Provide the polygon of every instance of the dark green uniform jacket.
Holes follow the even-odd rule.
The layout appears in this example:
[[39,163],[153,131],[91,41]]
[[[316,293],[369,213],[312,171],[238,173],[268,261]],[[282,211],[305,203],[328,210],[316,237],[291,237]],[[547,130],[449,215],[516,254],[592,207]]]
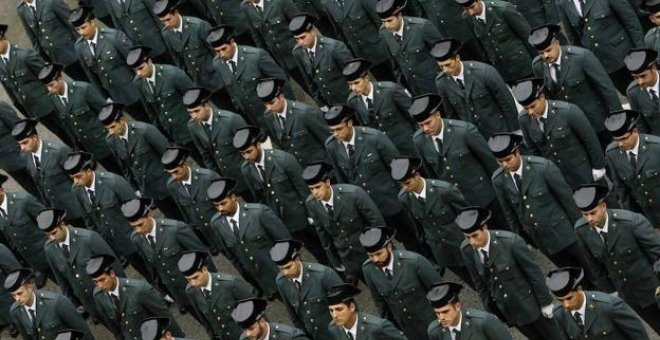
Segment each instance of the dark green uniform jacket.
[[453,184],[461,191],[469,203],[483,207],[487,206],[496,199],[490,180],[492,174],[498,167],[497,162],[484,139],[473,124],[451,119],[443,119],[443,142],[442,155],[437,152],[435,141],[420,130],[417,131],[414,137],[414,144],[421,158],[428,177],[440,179]]
[[231,25],[234,29],[235,36],[239,36],[248,33],[249,27],[249,22],[240,7],[240,3],[236,1],[218,0],[206,0],[205,4],[209,12],[207,13],[217,25],[224,24]]
[[171,322],[170,327],[173,336],[180,337],[185,336],[183,332],[178,325],[176,320],[169,311],[165,302],[159,293],[150,285],[146,281],[122,278],[117,278],[119,293],[119,308],[116,308],[108,292],[103,292],[97,287],[94,291],[94,299],[103,318],[116,339],[127,340],[142,340],[140,328],[143,320],[149,317],[169,317]]
[[342,41],[337,40],[317,34],[316,36],[314,58],[312,63],[308,49],[296,44],[293,48],[291,52],[300,71],[306,76],[305,79],[307,83],[308,91],[319,104],[329,106],[345,103],[350,91],[346,84],[346,80],[342,73],[344,64],[353,59],[353,55]]
[[635,47],[643,47],[643,32],[635,11],[629,1],[623,0],[587,1],[583,11],[584,17],[580,16],[572,0],[555,0],[567,36],[572,43],[592,51],[601,62],[609,74],[624,67],[623,61],[629,49]]
[[577,106],[567,102],[551,100],[547,101],[547,118],[542,132],[532,127],[531,117],[524,111],[520,111],[519,120],[526,144],[532,154],[544,157],[555,163],[562,172],[569,186],[574,190],[581,184],[593,183],[592,169],[601,169],[606,167],[606,160],[597,136],[590,124],[583,111]]
[[644,89],[638,85],[637,81],[632,81],[630,85],[628,86],[626,95],[632,110],[640,111],[641,117],[638,124],[642,132],[646,132],[660,137],[660,101],[654,101],[648,91],[648,89]]
[[[300,330],[296,328],[286,325],[272,322],[268,322],[270,332],[268,337],[273,339],[294,340],[309,340],[309,338]],[[249,339],[243,332],[239,339],[241,340],[245,340]]]
[[162,55],[169,52],[160,32],[162,25],[154,14],[152,10],[155,0],[131,0],[129,1],[107,1],[106,3],[110,15],[114,24],[115,28],[123,31],[135,45],[145,45],[151,48],[151,56],[154,57]]
[[284,277],[281,273],[277,275],[276,283],[281,296],[295,327],[305,331],[313,340],[331,340],[332,338],[329,333],[327,326],[331,321],[331,316],[328,310],[326,296],[331,287],[342,284],[342,280],[334,270],[321,264],[314,263],[302,262],[301,267],[302,273],[300,289],[299,290],[291,280]]
[[303,102],[287,99],[286,110],[286,117],[283,130],[275,113],[269,112],[265,112],[269,129],[269,134],[279,148],[293,155],[302,167],[313,161],[327,161],[326,151],[323,144],[330,134],[330,130],[323,118],[321,111]]
[[415,123],[407,111],[413,102],[410,93],[401,85],[397,83],[386,81],[371,81],[373,101],[371,110],[368,108],[363,97],[351,92],[346,103],[359,112],[359,118],[362,125],[383,131],[390,139],[402,154],[409,157],[416,157],[416,152],[414,146],[411,142],[417,127]]
[[424,229],[425,241],[429,245],[435,261],[442,268],[449,266],[464,266],[460,253],[460,246],[464,238],[462,233],[454,221],[458,213],[461,209],[469,206],[463,195],[454,185],[445,181],[425,178],[425,199],[421,200],[416,197],[414,193],[401,190],[398,197],[410,212],[417,222]]
[[208,299],[200,289],[187,284],[185,293],[196,313],[200,316],[202,324],[206,329],[209,336],[221,340],[234,340],[239,338],[242,333],[242,329],[235,323],[231,317],[232,309],[236,302],[240,300],[254,297],[254,293],[252,287],[240,279],[231,275],[220,273],[209,272],[211,279],[211,293]]
[[552,303],[552,298],[545,284],[545,276],[535,259],[533,254],[519,235],[510,232],[499,230],[490,230],[490,243],[488,268],[485,267],[476,250],[465,240],[461,246],[462,255],[475,284],[483,305],[490,310],[492,305],[496,306],[510,324],[517,326],[526,325],[541,317],[541,308]]
[[557,166],[547,159],[533,156],[522,156],[521,160],[522,174],[522,188],[516,188],[512,174],[504,172],[501,168],[494,173],[492,181],[494,189],[503,209],[507,222],[514,232],[521,234],[523,231],[529,235],[538,249],[545,254],[555,254],[577,241],[572,225],[582,216],[580,212],[572,199],[572,191],[566,182]]
[[610,177],[614,183],[615,191],[619,199],[625,209],[643,213],[656,228],[660,228],[660,174],[660,137],[649,135],[639,134],[636,168],[632,167],[628,153],[620,149],[616,143],[609,144],[606,154],[611,175]]
[[432,307],[429,302],[425,299],[426,293],[434,284],[442,279],[429,260],[416,253],[403,250],[392,250],[390,259],[393,267],[391,282],[385,275],[383,269],[376,266],[370,259],[363,264],[364,277],[381,316],[391,321],[399,327],[409,339],[427,339],[426,330],[420,325],[426,325],[436,318]]
[[474,33],[481,43],[485,51],[486,56],[502,76],[505,81],[509,83],[532,75],[531,63],[533,58],[537,53],[527,42],[532,27],[512,3],[498,0],[482,1],[486,12],[485,23],[480,23],[476,18],[463,13],[463,17],[470,22]]
[[388,31],[383,25],[378,32],[384,41],[391,58],[395,61],[401,74],[412,93],[418,95],[429,93],[435,93],[436,88],[434,82],[435,74],[430,70],[437,70],[437,65],[436,60],[430,55],[430,51],[434,44],[443,38],[437,28],[428,20],[421,18],[404,16],[402,21],[403,29],[402,41],[400,45],[395,38],[393,33]]
[[354,126],[353,132],[355,155],[351,158],[348,154],[344,143],[331,136],[326,140],[325,145],[331,162],[336,170],[337,179],[341,183],[349,183],[359,186],[366,191],[376,204],[384,216],[391,216],[401,211],[402,205],[397,199],[399,184],[393,180],[390,175],[389,165],[392,159],[398,155],[398,151],[385,133],[368,127]]
[[[660,257],[660,237],[643,215],[624,210],[614,209],[607,209],[608,218],[607,248],[594,227],[590,227],[583,218],[576,222],[575,229],[579,239],[584,245],[587,261],[594,271],[609,278],[622,299],[630,306],[645,308],[656,303],[654,296],[656,287],[660,286],[660,281],[652,268],[654,261]],[[602,283],[597,287],[599,291],[610,292],[611,288]]]
[[14,125],[19,119],[19,118],[14,109],[7,103],[3,101],[0,101],[0,169],[7,171],[15,171],[27,168],[26,167],[26,161],[21,157],[20,148],[11,134]]
[[213,60],[215,54],[212,48],[206,40],[211,27],[209,23],[205,21],[195,17],[182,16],[182,31],[180,35],[173,30],[163,27],[161,33],[165,42],[174,56],[175,62],[177,66],[184,70],[198,85],[214,91],[224,86],[223,82],[213,65]]
[[[512,337],[507,327],[494,315],[480,310],[469,308],[461,308],[461,324],[460,335],[462,339],[481,340],[511,340]],[[448,328],[444,328],[438,320],[430,322],[427,330],[430,340],[453,340],[451,333]]]
[[[86,274],[86,265],[90,258],[97,255],[110,255],[116,258],[115,253],[105,240],[95,231],[79,228],[67,227],[69,240],[69,258],[64,254],[61,244],[54,243],[50,240],[45,243],[44,248],[45,255],[49,263],[55,278],[57,285],[64,296],[73,301],[74,299],[80,302],[84,307],[86,312],[96,317],[100,317],[95,305],[93,298],[93,293],[95,285],[90,276]],[[115,261],[113,269],[118,276],[124,277],[124,272],[122,267],[118,261]]]
[[302,178],[302,167],[291,154],[277,149],[261,149],[265,170],[265,178],[262,179],[256,166],[245,161],[241,166],[241,172],[252,194],[259,202],[267,205],[279,216],[282,221],[286,221],[287,228],[293,233],[301,231],[307,227],[307,213],[304,203],[310,191]]
[[653,27],[646,33],[644,39],[645,47],[652,49],[656,51],[660,51],[660,29],[657,27]]
[[91,332],[85,321],[76,311],[76,309],[72,302],[60,294],[47,291],[37,290],[34,291],[36,302],[36,327],[33,327],[33,323],[31,317],[25,307],[14,303],[11,307],[10,314],[14,324],[24,340],[45,340],[54,339],[60,331],[74,329],[79,330],[86,333],[82,340],[92,340],[94,337]]
[[107,135],[107,142],[118,160],[119,159],[124,172],[124,176],[135,182],[144,197],[148,197],[158,200],[162,200],[168,196],[166,185],[169,175],[164,171],[160,160],[162,154],[170,146],[165,136],[156,129],[153,125],[137,121],[127,121],[127,129],[128,141],[126,145],[121,136]]
[[477,61],[463,61],[462,65],[463,79],[465,90],[461,89],[457,81],[452,77],[441,72],[436,78],[437,91],[443,97],[444,117],[458,119],[474,124],[486,140],[498,132],[511,132],[519,129],[517,118],[518,114],[513,97],[505,82],[493,66]]
[[[7,274],[22,267],[18,260],[9,248],[0,242],[0,279],[3,283],[6,278]],[[11,306],[15,301],[10,292],[0,287],[0,327],[5,327],[12,323],[9,312]]]
[[130,243],[130,238],[131,228],[128,222],[124,217],[121,211],[121,207],[122,203],[135,198],[135,190],[128,182],[125,178],[113,173],[101,171],[96,171],[94,181],[94,194],[96,201],[91,202],[87,189],[83,187],[72,186],[72,191],[76,199],[84,209],[84,219],[87,227],[96,231],[106,240],[114,251],[119,255],[124,257],[128,257],[137,252],[137,248]]
[[146,79],[141,79],[136,76],[134,80],[135,86],[140,92],[145,108],[149,110],[148,114],[153,122],[157,123],[172,142],[183,146],[191,143],[191,138],[190,133],[187,128],[187,123],[190,117],[183,103],[183,96],[186,91],[195,86],[189,77],[180,69],[171,65],[154,64],[155,80],[155,85],[152,89]]
[[464,8],[454,1],[417,0],[415,0],[407,3],[414,8],[418,16],[427,19],[433,23],[439,31],[443,37],[449,37],[460,40],[463,44],[476,38],[470,28],[469,23],[461,18]]
[[361,276],[361,265],[367,258],[366,252],[359,241],[359,236],[363,228],[384,225],[384,220],[377,206],[374,202],[362,188],[349,184],[332,185],[332,202],[334,215],[330,215],[323,203],[317,200],[310,194],[306,201],[306,206],[310,213],[320,240],[329,259],[330,263],[335,269],[345,265],[346,273],[357,277]]
[[122,31],[108,28],[98,28],[96,35],[97,40],[94,54],[92,53],[89,42],[82,37],[77,40],[75,46],[76,53],[91,83],[98,87],[106,90],[114,101],[121,103],[128,106],[137,103],[140,98],[139,93],[132,81],[134,76],[133,71],[126,63],[126,58],[129,50],[133,43]]
[[[399,330],[390,322],[372,315],[358,312],[356,321],[357,323],[357,335],[354,340],[407,340],[403,333]],[[333,321],[329,325],[329,331],[333,340],[346,340],[347,338],[346,329],[337,325]]]
[[271,296],[277,292],[275,279],[279,271],[278,267],[270,258],[269,251],[276,240],[290,239],[291,235],[284,224],[271,209],[262,204],[245,203],[240,205],[240,214],[238,223],[239,229],[239,237],[236,237],[227,217],[218,213],[213,217],[212,224],[222,242],[222,246],[226,249],[224,253],[241,275],[251,282],[256,282],[262,292],[267,296]]
[[51,61],[61,63],[68,66],[78,61],[77,57],[73,48],[75,42],[78,37],[73,26],[69,22],[70,10],[65,0],[38,0],[36,6],[36,16],[32,11],[30,7],[22,0],[18,5],[17,12],[23,26],[32,44],[33,48],[45,57],[47,56]]

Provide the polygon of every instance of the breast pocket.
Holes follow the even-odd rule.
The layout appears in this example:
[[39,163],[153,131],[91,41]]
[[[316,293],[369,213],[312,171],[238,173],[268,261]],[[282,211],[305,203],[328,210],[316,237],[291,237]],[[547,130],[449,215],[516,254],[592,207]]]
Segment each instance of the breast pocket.
[[558,127],[560,128],[554,129],[551,133],[551,138],[553,143],[557,148],[561,148],[570,146],[571,140],[570,136],[570,132],[567,128],[563,127]]

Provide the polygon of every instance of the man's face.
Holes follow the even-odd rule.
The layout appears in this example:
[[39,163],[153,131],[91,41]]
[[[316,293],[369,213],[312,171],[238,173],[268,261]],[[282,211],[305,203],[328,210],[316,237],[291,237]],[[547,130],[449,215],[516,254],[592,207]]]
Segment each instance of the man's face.
[[32,283],[25,283],[12,293],[11,294],[14,299],[19,305],[24,306],[33,304],[33,300],[35,287]]
[[133,69],[136,75],[141,79],[146,79],[152,76],[153,74],[153,64],[152,62],[149,58],[148,60],[134,68]]
[[455,77],[459,76],[459,75],[461,71],[461,65],[460,58],[457,56],[441,61],[437,61],[437,63],[441,71],[445,74]]
[[18,144],[21,150],[21,152],[26,153],[31,153],[37,151],[37,150],[39,146],[39,139],[37,135],[36,134],[31,136],[30,136],[19,141],[18,140]]
[[266,110],[274,114],[281,113],[283,112],[286,101],[285,97],[284,99],[284,94],[279,94],[274,98],[269,101],[263,103],[266,109]]
[[383,268],[387,266],[390,261],[392,247],[390,242],[385,247],[373,252],[367,252],[368,258],[373,262],[375,266],[379,268]]
[[607,214],[607,208],[605,202],[599,204],[591,210],[587,211],[582,211],[582,215],[587,222],[591,226],[600,228],[604,226]]
[[160,17],[159,16],[159,21],[163,24],[165,28],[170,29],[174,29],[179,27],[181,18],[178,13],[177,11],[172,11]]
[[131,226],[135,231],[137,233],[144,236],[151,232],[153,228],[153,220],[148,216],[144,216],[135,221],[131,222],[130,223]]
[[231,60],[235,53],[236,47],[235,43],[234,45],[232,39],[230,42],[213,48],[214,51],[218,57],[225,61]]
[[353,303],[345,304],[347,303],[338,303],[340,304],[329,305],[329,311],[331,315],[332,319],[338,326],[345,327],[353,324],[355,320],[356,316],[356,305]]
[[660,12],[654,12],[656,13],[651,13],[648,17],[651,22],[656,26],[660,26]]
[[0,38],[0,54],[2,54],[6,53],[7,50],[9,45],[9,41],[5,38]]
[[264,340],[266,335],[268,326],[266,321],[262,318],[255,322],[254,324],[243,330],[245,334],[249,340]]
[[504,171],[509,172],[514,172],[518,170],[521,164],[521,157],[520,152],[517,150],[511,154],[503,158],[497,158],[497,161],[500,166]]
[[252,145],[247,148],[243,150],[239,151],[240,155],[248,162],[252,164],[259,162],[261,155],[262,151],[259,145]]
[[460,318],[461,305],[460,301],[456,303],[450,303],[440,308],[434,308],[434,312],[438,320],[442,325],[442,326],[446,328],[452,326],[457,326]]
[[367,75],[360,77],[357,79],[350,81],[347,82],[350,89],[354,94],[359,95],[365,95],[365,96],[369,94],[371,83]]
[[439,112],[437,112],[432,114],[425,120],[421,122],[418,122],[418,126],[422,129],[423,133],[430,136],[434,136],[439,134],[442,128],[442,121]]
[[421,192],[423,185],[423,179],[419,174],[415,174],[415,175],[404,180],[399,182],[402,188],[405,192],[412,193],[412,192],[419,193]]
[[106,273],[92,279],[94,283],[101,291],[106,292],[110,292],[114,290],[117,284],[117,280],[114,272],[111,271],[110,273]]
[[120,136],[124,134],[126,130],[126,126],[125,121],[122,117],[120,120],[114,121],[107,125],[105,125],[105,128],[109,135],[114,136]]
[[237,205],[236,196],[232,194],[219,201],[214,201],[214,205],[220,214],[226,216],[230,216],[234,215],[237,209]]
[[385,18],[381,19],[381,21],[383,25],[388,31],[392,32],[396,32],[401,28],[402,22],[402,16],[399,12],[398,14]]
[[638,129],[634,128],[624,135],[620,137],[613,137],[613,141],[616,142],[620,149],[624,151],[629,151],[633,149],[637,143],[639,138]]
[[291,261],[286,264],[279,266],[278,266],[281,273],[285,278],[290,280],[293,279],[297,278],[300,274],[301,270],[301,264],[302,266],[301,260],[298,258]]
[[632,74],[632,76],[637,82],[639,86],[645,89],[654,86],[657,81],[658,74],[656,66],[652,66],[639,73]]
[[310,31],[305,32],[294,36],[295,40],[296,40],[297,44],[304,48],[310,49],[313,48],[316,38],[316,36],[314,32],[310,30]]
[[527,114],[533,118],[541,117],[545,111],[546,107],[546,100],[544,95],[541,95],[540,97],[536,99],[531,103],[525,106],[524,107],[525,111],[527,111]]
[[62,242],[66,239],[67,232],[66,227],[63,223],[58,226],[54,228],[50,231],[46,233],[49,240],[57,244],[58,244]]
[[209,278],[209,274],[208,270],[206,266],[205,265],[202,269],[188,276],[185,276],[185,278],[191,285],[192,286],[196,288],[202,288],[207,286],[208,284]]
[[82,24],[81,25],[76,27],[76,32],[84,39],[88,40],[92,40],[96,34],[97,28],[96,22],[93,18],[92,20],[87,21]]
[[481,14],[483,10],[483,4],[481,0],[477,0],[469,6],[464,8],[464,12],[471,16],[477,16]]
[[556,62],[559,55],[561,49],[561,45],[557,39],[553,39],[553,40],[550,45],[546,48],[542,50],[539,50],[538,52],[540,56],[546,63],[551,64]]
[[72,180],[74,185],[78,187],[90,187],[92,183],[93,177],[93,170],[89,169],[84,169],[70,176]]
[[567,295],[557,299],[562,305],[566,311],[570,312],[579,310],[582,305],[584,300],[584,296],[580,287],[576,290],[572,291]]
[[476,248],[480,248],[485,246],[488,240],[488,232],[485,226],[480,229],[470,233],[464,233],[465,238],[466,238],[471,246],[476,249]]
[[335,125],[330,126],[331,132],[336,139],[343,142],[348,142],[351,140],[353,133],[353,124],[352,120],[348,120]]
[[199,123],[201,122],[205,122],[209,119],[211,112],[211,108],[209,103],[208,102],[201,105],[192,108],[188,108],[187,111],[189,114],[192,120]]
[[188,166],[184,164],[172,169],[166,170],[175,181],[180,182],[187,180],[189,176],[190,170]]
[[56,95],[63,95],[64,93],[64,81],[62,77],[60,76],[45,84],[47,90],[49,94]]
[[331,186],[329,180],[325,180],[312,185],[307,185],[312,195],[315,199],[320,201],[322,200],[326,201],[330,199],[331,193]]

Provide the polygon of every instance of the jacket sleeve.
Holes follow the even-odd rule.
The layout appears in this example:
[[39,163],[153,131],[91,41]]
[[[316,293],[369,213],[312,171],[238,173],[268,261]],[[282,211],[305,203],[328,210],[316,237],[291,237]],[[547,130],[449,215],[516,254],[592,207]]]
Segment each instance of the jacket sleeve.
[[356,191],[357,198],[355,201],[355,207],[357,211],[367,222],[367,226],[372,227],[380,226],[385,225],[384,219],[380,211],[374,201],[370,198],[366,192],[362,190]]
[[500,74],[493,68],[490,67],[486,69],[486,75],[485,84],[486,86],[492,94],[500,109],[506,123],[508,131],[515,131],[520,129],[518,121],[518,113],[513,96]]
[[470,150],[480,162],[489,175],[492,175],[497,168],[499,167],[496,160],[491,151],[486,141],[474,125],[469,125],[466,137],[466,141]]
[[591,51],[586,50],[582,55],[582,67],[589,82],[595,89],[604,102],[607,107],[609,112],[621,110],[622,106],[616,89],[610,77],[601,63]]
[[581,217],[581,213],[574,202],[572,195],[572,191],[558,167],[550,160],[546,160],[543,169],[544,174],[543,178],[546,180],[546,184],[566,215],[570,220],[571,224],[573,224]]
[[283,222],[270,208],[266,206],[262,206],[263,211],[259,215],[259,219],[262,226],[264,227],[271,238],[273,240],[291,239],[292,237],[288,229]]
[[[176,236],[177,240],[185,250],[205,251],[208,249],[204,245],[200,240],[191,227],[186,224],[182,223],[177,227],[177,232]],[[208,269],[212,270],[211,268]]]
[[526,48],[529,53],[533,56],[537,54],[536,50],[528,43],[528,38],[530,34],[532,29],[527,20],[520,13],[511,2],[506,4],[505,10],[502,11],[503,18],[508,25],[521,42]]
[[261,73],[265,77],[270,77],[278,79],[288,80],[286,73],[274,60],[268,53],[262,50],[260,51],[258,56],[259,60],[257,64]]
[[601,169],[606,167],[606,160],[601,146],[595,131],[591,126],[583,111],[575,105],[571,105],[571,111],[567,116],[566,114],[568,124],[572,132],[581,142],[586,151],[592,169]]
[[486,339],[511,340],[512,337],[507,327],[498,319],[493,314],[488,314],[486,320],[484,320],[482,327],[482,332]]
[[632,221],[633,225],[632,231],[639,246],[642,250],[651,265],[658,259],[660,258],[660,236],[653,227],[647,218],[640,214],[635,213]]
[[633,312],[627,304],[624,301],[617,297],[612,297],[613,301],[609,308],[610,319],[625,336],[626,338],[633,339],[647,340],[649,337],[646,332],[644,326],[638,317]]
[[407,339],[400,330],[399,330],[390,322],[384,319],[380,327],[379,327],[375,333],[375,339],[384,340],[407,340]]
[[395,88],[392,94],[392,98],[395,104],[399,111],[403,113],[404,119],[411,124],[414,129],[418,125],[408,113],[408,110],[412,104],[412,98],[408,90],[398,83],[396,83]]
[[632,6],[629,1],[621,0],[608,0],[610,7],[618,18],[635,47],[644,47],[644,34],[642,28],[635,10]]
[[432,263],[425,257],[420,255],[418,259],[415,262],[415,266],[417,275],[419,280],[424,287],[425,291],[427,291],[431,289],[434,283],[436,283],[442,280],[442,278],[439,274],[434,268]]
[[492,178],[492,185],[498,201],[500,202],[500,206],[502,207],[502,211],[507,221],[513,232],[517,234],[521,234],[522,226],[519,222],[515,210],[512,206],[510,202],[505,195],[505,190],[506,184],[504,181],[508,180],[503,173],[499,178]]
[[549,292],[545,282],[545,276],[535,259],[533,254],[529,248],[526,245],[523,239],[516,236],[512,243],[512,252],[514,259],[530,284],[534,295],[540,307],[546,306],[552,303],[553,299]]
[[150,285],[145,282],[142,282],[142,286],[139,293],[135,296],[143,307],[150,312],[151,315],[158,316],[170,316],[170,314],[166,304],[164,300],[154,288],[154,287]]
[[[330,135],[330,130],[323,117],[321,112],[316,110],[306,110],[302,116],[302,119],[304,119],[305,125],[310,132],[318,142],[322,145],[325,141]],[[324,152],[324,150],[318,150]]]
[[57,296],[56,305],[57,315],[66,326],[66,328],[73,329],[81,330],[86,334],[93,334],[84,319],[77,312],[75,307],[72,302],[63,296]]
[[169,143],[166,137],[152,125],[149,125],[149,127],[146,131],[146,136],[145,134],[146,139],[150,145],[158,154],[158,155],[162,155],[166,150],[169,146]]

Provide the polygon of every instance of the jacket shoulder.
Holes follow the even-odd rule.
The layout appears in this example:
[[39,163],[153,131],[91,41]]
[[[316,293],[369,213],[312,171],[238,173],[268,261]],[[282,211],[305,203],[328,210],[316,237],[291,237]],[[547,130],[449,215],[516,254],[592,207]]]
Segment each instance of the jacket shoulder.
[[454,189],[453,184],[449,183],[449,182],[437,179],[426,179],[426,182],[429,187],[433,187],[445,190]]
[[492,176],[492,180],[494,181],[499,178],[504,176],[505,172],[501,167],[498,167],[494,172]]
[[528,156],[523,156],[525,160],[529,163],[531,163],[537,165],[542,165],[546,164],[548,160],[547,159],[542,157],[536,156],[526,155]]
[[632,81],[629,85],[626,90],[626,91],[629,95],[631,92],[634,93],[633,91],[639,91],[641,88],[637,82],[636,81]]
[[645,143],[648,144],[656,145],[660,145],[660,137],[654,135],[646,134],[639,134],[640,138],[642,138]]
[[360,188],[354,185],[350,184],[335,184],[337,185],[332,185],[333,190],[337,190],[338,192],[347,193],[353,193],[357,192]]
[[331,144],[336,140],[333,135],[328,136],[328,137],[323,144],[327,146]]
[[427,21],[429,20],[423,18],[417,17],[405,16],[406,23],[417,25],[422,25],[430,21]]
[[597,291],[584,291],[585,296],[587,296],[594,301],[607,304],[611,304],[614,298],[614,297],[609,294]]
[[543,63],[543,62],[540,56],[536,56],[532,61],[532,65],[535,66]]
[[569,109],[571,106],[571,104],[567,102],[562,101],[552,100],[551,103],[552,108],[561,109]]
[[635,220],[637,214],[627,210],[617,209],[608,209],[613,219],[623,221],[631,221]]

